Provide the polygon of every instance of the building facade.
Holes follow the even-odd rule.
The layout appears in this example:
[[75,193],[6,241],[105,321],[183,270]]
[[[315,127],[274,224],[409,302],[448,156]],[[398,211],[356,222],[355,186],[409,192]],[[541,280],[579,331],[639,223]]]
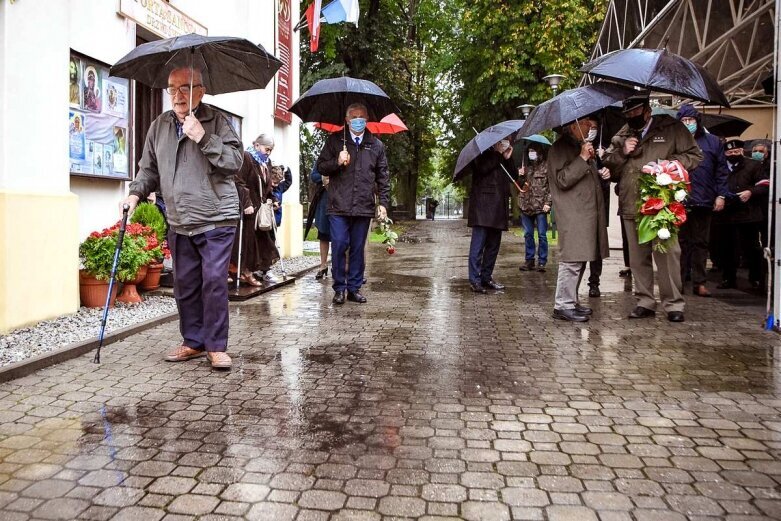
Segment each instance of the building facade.
[[118,202],[124,198],[135,171],[148,124],[168,107],[168,96],[137,83],[108,76],[108,68],[140,43],[191,32],[216,36],[238,36],[260,44],[287,64],[265,89],[205,97],[204,101],[217,107],[231,119],[246,148],[259,133],[274,133],[276,144],[272,159],[291,168],[294,183],[283,198],[284,218],[280,232],[283,256],[300,255],[302,210],[298,194],[299,121],[285,110],[298,95],[298,34],[291,30],[299,18],[298,2],[287,0],[66,0],[44,3],[24,0],[0,0],[0,216],[0,332],[75,311],[79,308],[78,245],[91,232],[111,225],[119,218]]

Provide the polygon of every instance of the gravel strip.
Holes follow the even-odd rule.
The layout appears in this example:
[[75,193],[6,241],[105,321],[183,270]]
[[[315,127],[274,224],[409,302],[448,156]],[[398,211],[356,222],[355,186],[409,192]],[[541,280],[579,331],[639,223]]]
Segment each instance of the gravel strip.
[[[81,341],[98,337],[102,315],[102,308],[86,308],[82,307],[76,313],[45,321],[33,326],[14,330],[6,335],[0,335],[0,367],[15,363]],[[145,296],[142,303],[135,305],[129,305],[119,302],[109,312],[106,333],[137,324],[177,310],[175,301],[172,297],[160,296]],[[284,260],[284,265],[288,274],[293,274],[319,265],[319,256],[301,256]],[[282,263],[277,263],[272,269],[275,276],[282,277]]]
[[[0,336],[0,367],[21,361],[34,356],[61,348],[72,343],[98,337],[103,313],[102,308],[89,308],[81,307],[76,313],[43,322],[31,327],[17,329],[6,335]],[[172,297],[154,296],[146,296],[141,304],[129,305],[119,302],[109,311],[106,329],[107,333],[145,321],[177,310],[175,301]]]

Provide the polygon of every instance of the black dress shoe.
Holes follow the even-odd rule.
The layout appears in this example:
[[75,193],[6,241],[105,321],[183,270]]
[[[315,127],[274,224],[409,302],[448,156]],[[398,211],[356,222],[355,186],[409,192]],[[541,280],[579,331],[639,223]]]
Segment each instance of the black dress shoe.
[[669,322],[684,322],[684,313],[679,311],[674,311],[672,312],[668,312],[667,317]]
[[485,282],[481,285],[486,288],[491,289],[498,291],[505,289],[505,286],[493,280],[489,280],[491,281]]
[[589,320],[589,318],[587,315],[579,314],[576,309],[560,309],[553,309],[553,318],[561,320],[569,321],[574,322],[585,322]]
[[719,289],[735,289],[737,288],[736,281],[724,280],[716,287]]
[[473,292],[485,294],[487,292],[486,288],[481,285],[483,284],[475,283],[471,283],[470,281],[470,287]]
[[366,297],[363,296],[359,291],[351,292],[347,291],[347,300],[354,302],[361,303],[366,303],[367,301]]
[[345,291],[336,291],[332,300],[333,304],[341,305],[345,303]]
[[601,292],[598,285],[593,285],[589,287],[588,297],[593,298],[598,298],[601,296]]
[[637,306],[629,315],[628,318],[632,319],[647,318],[655,316],[656,312],[655,311],[641,306]]
[[631,269],[623,269],[619,271],[619,277],[622,278],[630,278],[631,276]]
[[592,315],[593,311],[591,308],[584,306],[579,305],[581,304],[576,304],[574,311],[578,314],[586,316],[588,316]]

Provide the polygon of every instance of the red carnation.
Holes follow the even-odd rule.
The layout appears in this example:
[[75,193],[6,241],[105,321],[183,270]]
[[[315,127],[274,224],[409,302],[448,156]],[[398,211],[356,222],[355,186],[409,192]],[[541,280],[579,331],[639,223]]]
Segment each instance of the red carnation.
[[387,253],[391,255],[393,255],[395,252],[396,251],[394,247],[392,246],[388,246],[386,249]]
[[654,215],[656,214],[665,207],[665,203],[663,199],[659,198],[652,197],[643,203],[640,209],[640,213],[644,215]]
[[684,205],[678,202],[674,202],[669,205],[668,208],[676,217],[675,225],[679,226],[686,222],[687,217],[687,213]]

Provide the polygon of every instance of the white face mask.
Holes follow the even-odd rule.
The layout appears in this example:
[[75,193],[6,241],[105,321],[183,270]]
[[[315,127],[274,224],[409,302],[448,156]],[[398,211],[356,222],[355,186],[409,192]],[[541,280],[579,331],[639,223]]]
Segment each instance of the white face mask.
[[597,129],[591,128],[586,136],[584,141],[591,142],[597,137]]
[[537,152],[533,150],[530,150],[528,154],[529,160],[534,161],[536,161],[538,157]]
[[496,144],[496,148],[498,152],[503,153],[510,147],[510,141],[508,140],[502,140]]

